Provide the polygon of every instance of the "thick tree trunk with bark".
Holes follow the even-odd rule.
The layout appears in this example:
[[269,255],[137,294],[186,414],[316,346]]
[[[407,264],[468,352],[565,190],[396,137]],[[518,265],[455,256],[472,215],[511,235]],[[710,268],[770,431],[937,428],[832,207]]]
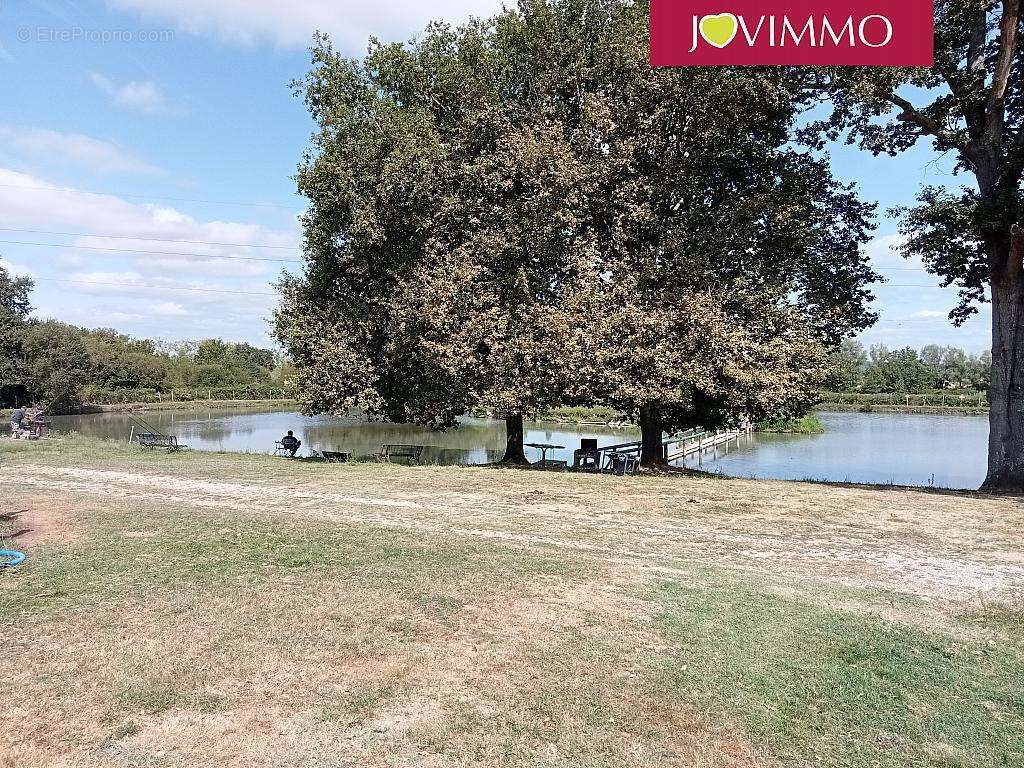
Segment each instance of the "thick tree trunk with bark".
[[506,448],[504,456],[499,463],[506,465],[524,466],[529,464],[524,451],[524,427],[522,414],[514,414],[505,416],[506,430]]
[[640,410],[641,444],[641,466],[648,468],[654,468],[666,465],[663,437],[664,427],[657,405],[642,406]]
[[1024,493],[1024,325],[1024,270],[1021,265],[1024,254],[1024,234],[1015,234],[1007,240],[1001,238],[988,245],[992,267],[992,371],[989,394],[990,406],[990,427],[987,477],[982,487],[985,492]]

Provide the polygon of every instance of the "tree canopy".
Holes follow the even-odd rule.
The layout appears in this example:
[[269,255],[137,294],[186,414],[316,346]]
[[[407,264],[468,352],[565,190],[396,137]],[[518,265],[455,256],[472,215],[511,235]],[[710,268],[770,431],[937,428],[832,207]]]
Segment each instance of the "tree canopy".
[[[789,146],[790,131],[806,98],[798,80],[787,70],[652,70],[647,62],[646,5],[607,0],[529,0],[489,21],[430,26],[413,44],[372,44],[363,62],[341,57],[323,36],[316,40],[311,71],[297,86],[317,125],[312,151],[301,166],[297,182],[311,203],[305,219],[306,273],[285,280],[275,330],[301,372],[300,396],[307,411],[337,411],[357,407],[382,418],[450,426],[470,408],[487,407],[509,418],[510,434],[526,412],[551,405],[609,402],[632,411],[657,411],[652,429],[715,422],[763,408],[800,409],[825,368],[825,346],[872,322],[867,286],[875,279],[860,249],[870,230],[872,209],[832,178],[826,163]],[[521,460],[521,437],[508,454]]]
[[31,311],[29,296],[34,283],[28,277],[13,277],[0,265],[0,388],[20,383],[22,371],[22,333]]

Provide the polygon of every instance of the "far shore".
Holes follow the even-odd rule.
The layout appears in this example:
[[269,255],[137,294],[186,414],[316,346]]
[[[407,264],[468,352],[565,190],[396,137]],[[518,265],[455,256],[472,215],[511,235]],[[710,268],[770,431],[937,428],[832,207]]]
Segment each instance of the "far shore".
[[849,412],[872,413],[909,414],[960,415],[977,416],[987,416],[990,410],[986,407],[971,406],[911,405],[874,404],[868,405],[862,404],[822,403],[815,407],[816,412]]
[[[109,404],[83,404],[76,413],[59,415],[77,415],[178,410],[203,410],[212,408],[229,409],[281,409],[298,407],[298,401],[290,398],[267,400],[195,400]],[[965,406],[913,405],[889,404],[859,404],[824,402],[817,405],[811,413],[835,412],[862,413],[985,416],[990,411],[987,407]],[[638,428],[635,423],[622,417],[608,419],[604,409],[596,409],[592,412],[582,412],[586,409],[568,409],[576,413],[559,413],[556,409],[536,416],[535,421],[558,424],[570,424],[580,426],[603,426],[621,429]],[[0,419],[8,418],[13,409],[0,409]]]

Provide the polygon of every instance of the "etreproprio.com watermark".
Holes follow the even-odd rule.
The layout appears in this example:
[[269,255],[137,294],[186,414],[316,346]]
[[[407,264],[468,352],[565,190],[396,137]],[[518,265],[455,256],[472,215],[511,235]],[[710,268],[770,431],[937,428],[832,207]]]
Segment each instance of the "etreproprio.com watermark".
[[22,43],[74,43],[79,42],[105,44],[124,44],[167,43],[174,40],[174,30],[164,29],[141,30],[135,29],[90,28],[78,26],[58,27],[25,25],[17,28],[17,40]]

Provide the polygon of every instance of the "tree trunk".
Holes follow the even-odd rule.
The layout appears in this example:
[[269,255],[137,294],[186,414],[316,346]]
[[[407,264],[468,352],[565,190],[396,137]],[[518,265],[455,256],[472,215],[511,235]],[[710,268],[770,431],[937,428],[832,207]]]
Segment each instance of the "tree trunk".
[[641,442],[641,466],[648,468],[653,468],[666,465],[663,437],[663,424],[657,406],[653,404],[641,407],[640,412]]
[[505,465],[511,465],[524,466],[529,464],[524,451],[524,437],[523,414],[518,414],[505,416],[506,430],[506,448],[504,456],[499,463]]
[[1024,348],[1024,327],[1024,276],[1021,271],[1024,254],[1024,234],[1015,234],[989,245],[992,269],[992,370],[989,393],[990,409],[990,427],[987,476],[982,491],[1005,493],[1024,493]]

